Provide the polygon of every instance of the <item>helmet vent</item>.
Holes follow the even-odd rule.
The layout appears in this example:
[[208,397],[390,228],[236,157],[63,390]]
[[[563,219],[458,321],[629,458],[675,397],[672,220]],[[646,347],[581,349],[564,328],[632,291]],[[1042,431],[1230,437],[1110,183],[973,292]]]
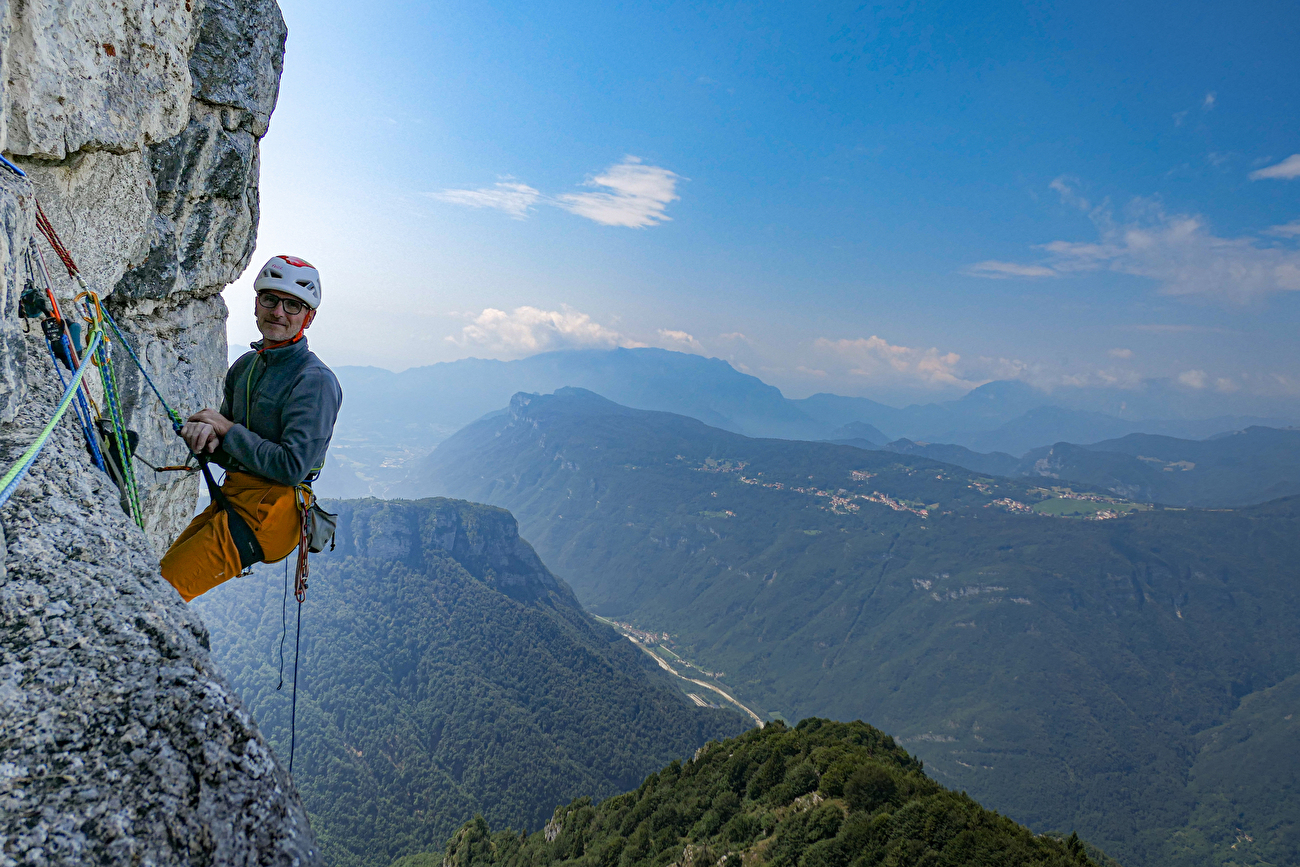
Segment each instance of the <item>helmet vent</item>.
[[271,276],[276,279],[282,279],[283,275],[282,273],[272,269],[268,269]]
[[296,281],[297,285],[301,286],[308,289],[313,289],[314,287],[311,281],[304,280]]

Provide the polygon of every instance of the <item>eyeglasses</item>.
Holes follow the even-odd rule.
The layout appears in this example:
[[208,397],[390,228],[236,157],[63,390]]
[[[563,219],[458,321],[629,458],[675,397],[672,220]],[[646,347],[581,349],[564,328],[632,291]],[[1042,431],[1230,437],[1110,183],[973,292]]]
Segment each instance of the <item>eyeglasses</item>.
[[272,310],[281,305],[285,314],[291,316],[301,313],[306,306],[302,301],[291,298],[284,298],[268,291],[262,291],[257,295],[259,304],[265,309]]

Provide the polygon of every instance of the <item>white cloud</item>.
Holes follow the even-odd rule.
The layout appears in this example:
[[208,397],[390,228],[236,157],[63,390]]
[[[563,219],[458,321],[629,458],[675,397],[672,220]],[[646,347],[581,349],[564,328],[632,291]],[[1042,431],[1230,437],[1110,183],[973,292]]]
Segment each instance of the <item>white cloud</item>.
[[667,205],[681,197],[675,192],[680,176],[665,168],[644,164],[641,158],[629,155],[620,162],[586,181],[584,186],[598,188],[598,191],[561,194],[553,197],[544,195],[531,186],[506,178],[491,187],[471,189],[447,189],[426,195],[438,201],[470,207],[502,210],[517,219],[523,219],[539,204],[552,205],[604,225],[643,228],[672,220],[666,214]]
[[560,207],[604,225],[643,228],[670,220],[664,212],[668,204],[679,199],[675,189],[680,176],[668,169],[643,164],[640,158],[628,155],[623,161],[590,179],[585,185],[604,189],[604,191],[566,194],[557,197],[556,202]]
[[507,180],[496,184],[490,188],[468,189],[449,189],[439,192],[426,194],[431,198],[443,202],[478,208],[489,208],[503,211],[518,219],[524,218],[541,197],[539,191],[527,185]]
[[886,340],[874,335],[868,338],[830,340],[818,337],[813,346],[820,351],[830,353],[849,365],[848,373],[858,377],[883,380],[904,380],[931,386],[953,386],[968,388],[980,384],[963,378],[957,369],[961,357],[955,352],[942,353],[937,348],[921,349],[889,344]]
[[986,260],[967,267],[964,271],[968,275],[993,279],[1003,279],[1017,277],[1052,277],[1061,276],[1058,272],[1045,266],[992,260]]
[[1112,357],[1127,360],[1132,358],[1134,354],[1132,350],[1127,348],[1112,348],[1108,354]]
[[1080,183],[1077,178],[1066,175],[1056,177],[1049,185],[1049,188],[1058,193],[1063,203],[1085,211],[1091,208],[1090,202],[1078,194],[1077,189]]
[[588,347],[603,348],[645,346],[592,320],[588,315],[566,307],[560,311],[549,311],[523,305],[510,312],[489,308],[474,316],[472,322],[463,328],[460,337],[451,336],[446,339],[464,347],[481,347],[494,354],[518,356],[559,349]]
[[1124,221],[1117,221],[1105,205],[1094,209],[1089,215],[1099,234],[1099,242],[1056,241],[1039,246],[1048,256],[1035,263],[981,262],[966,268],[967,274],[989,278],[1060,276],[1073,273],[1107,271],[1148,278],[1158,283],[1162,294],[1240,303],[1253,301],[1276,292],[1300,290],[1300,251],[1261,245],[1257,237],[1223,238],[1213,234],[1200,216],[1165,213],[1157,201],[1135,199]]
[[1268,179],[1291,180],[1300,177],[1300,154],[1294,154],[1277,164],[1251,172],[1248,177],[1252,180]]
[[1204,389],[1207,383],[1208,378],[1205,372],[1197,369],[1181,372],[1177,377],[1177,382],[1194,389]]
[[1267,234],[1282,237],[1286,237],[1291,238],[1300,237],[1300,218],[1285,224],[1271,227],[1264,232]]
[[1215,92],[1211,91],[1212,92],[1207,92],[1203,100],[1202,109],[1207,111],[1213,109],[1217,100]]
[[660,345],[665,348],[681,351],[688,351],[703,352],[703,348],[699,341],[692,335],[685,331],[668,329],[658,329],[658,335],[660,339]]
[[1220,377],[1215,379],[1215,389],[1220,392],[1225,393],[1232,393],[1237,391],[1241,388],[1235,381],[1227,377]]

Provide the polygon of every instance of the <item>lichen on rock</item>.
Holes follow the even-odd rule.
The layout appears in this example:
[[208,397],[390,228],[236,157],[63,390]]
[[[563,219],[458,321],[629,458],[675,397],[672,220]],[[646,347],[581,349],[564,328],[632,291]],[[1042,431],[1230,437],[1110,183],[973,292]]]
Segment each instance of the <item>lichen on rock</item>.
[[[207,653],[207,631],[158,573],[158,555],[195,508],[196,480],[140,473],[147,534],[123,514],[114,484],[91,463],[70,412],[0,517],[4,556],[0,579],[0,864],[313,864],[321,861],[304,811],[287,775]],[[274,0],[29,0],[0,6],[0,146],[29,176],[26,181],[0,168],[0,465],[8,468],[50,416],[62,391],[37,326],[25,333],[16,307],[28,272],[24,260],[38,199],[92,288],[101,295],[172,406],[184,412],[216,404],[226,360],[225,307],[219,292],[248,265],[258,221],[258,141],[266,133],[277,95],[286,30]],[[141,433],[139,452],[155,462],[176,463],[185,453],[147,386],[120,349],[115,356],[129,426]],[[62,302],[80,291],[45,246],[44,254]]]

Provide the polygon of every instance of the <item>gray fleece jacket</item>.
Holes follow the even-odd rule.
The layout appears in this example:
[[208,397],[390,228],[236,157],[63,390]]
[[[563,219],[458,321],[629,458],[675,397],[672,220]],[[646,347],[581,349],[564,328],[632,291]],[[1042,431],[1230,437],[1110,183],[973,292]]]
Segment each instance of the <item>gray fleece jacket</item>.
[[259,353],[263,340],[251,345],[254,351],[242,355],[226,374],[221,414],[235,423],[224,437],[212,459],[229,471],[248,472],[285,485],[297,485],[323,465],[342,400],[342,390],[333,372],[309,350],[306,338],[289,345]]

